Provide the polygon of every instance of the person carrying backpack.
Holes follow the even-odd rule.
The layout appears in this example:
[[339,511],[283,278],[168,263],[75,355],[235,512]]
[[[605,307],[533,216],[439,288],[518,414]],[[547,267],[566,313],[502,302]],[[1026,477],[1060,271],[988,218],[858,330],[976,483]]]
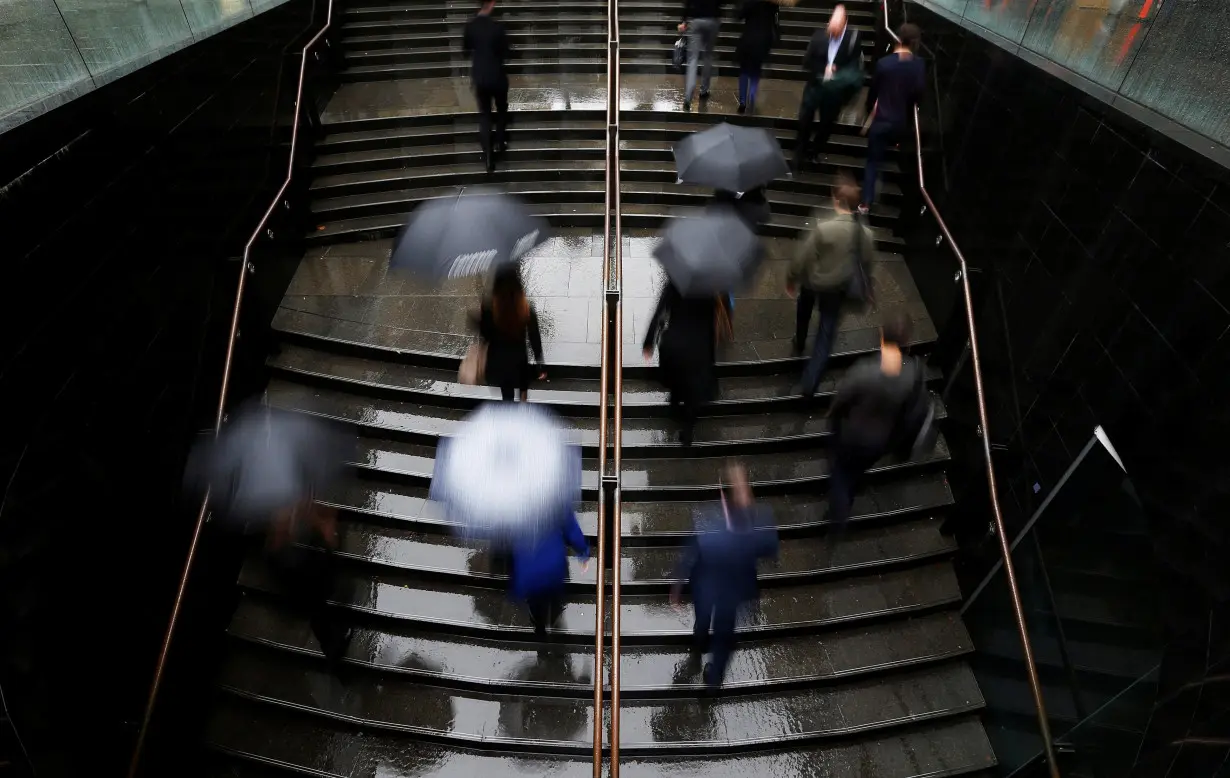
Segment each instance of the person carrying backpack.
[[872,298],[868,263],[875,253],[874,239],[870,230],[863,224],[856,211],[861,196],[858,186],[851,179],[838,183],[833,190],[834,217],[818,222],[799,245],[787,276],[786,293],[794,298],[797,294],[796,331],[792,345],[795,356],[802,356],[813,307],[819,311],[819,323],[811,355],[803,375],[801,393],[808,399],[815,394],[831,353],[842,308],[849,302],[865,304]]

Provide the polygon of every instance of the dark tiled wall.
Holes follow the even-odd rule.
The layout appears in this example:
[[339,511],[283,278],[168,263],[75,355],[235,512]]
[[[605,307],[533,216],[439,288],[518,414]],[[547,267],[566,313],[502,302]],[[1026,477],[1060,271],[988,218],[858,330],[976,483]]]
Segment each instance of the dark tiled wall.
[[[1204,679],[1227,661],[1223,604],[1230,593],[1230,533],[1225,522],[1230,457],[1224,456],[1229,416],[1226,399],[1230,368],[1230,174],[954,24],[910,3],[908,16],[923,27],[939,100],[925,111],[939,131],[930,133],[928,179],[940,209],[972,264],[982,270],[978,320],[993,442],[1005,448],[998,469],[1009,524],[1018,524],[1032,513],[1100,423],[1116,446],[1148,511],[1173,648],[1163,661],[1162,698],[1191,683],[1197,699],[1177,714],[1174,700],[1160,707],[1149,732],[1161,743],[1192,736],[1227,716],[1202,690]],[[1150,758],[1182,767],[1170,775],[1212,775],[1206,767],[1224,758],[1186,745],[1149,752]],[[951,265],[937,263],[935,272],[951,275]],[[1208,649],[1198,662],[1192,644]]]
[[[4,433],[0,443],[0,677],[8,707],[41,776],[122,774],[141,713],[197,510],[179,497],[183,461],[194,431],[211,426],[238,265],[234,260],[285,173],[285,124],[290,117],[301,42],[319,26],[319,4],[304,0],[288,3],[0,136],[0,271],[5,294],[0,352],[0,393],[5,399]],[[253,290],[278,278],[264,267]],[[24,770],[20,754],[7,755]]]

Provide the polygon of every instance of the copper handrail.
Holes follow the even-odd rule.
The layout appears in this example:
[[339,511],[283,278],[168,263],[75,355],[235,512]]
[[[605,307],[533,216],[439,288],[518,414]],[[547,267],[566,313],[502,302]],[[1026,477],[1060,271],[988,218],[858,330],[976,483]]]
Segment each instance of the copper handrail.
[[[248,274],[253,270],[250,261],[252,247],[263,232],[279,202],[283,199],[292,179],[298,145],[303,93],[308,55],[331,27],[334,1],[328,0],[325,21],[322,27],[305,45],[301,53],[290,148],[288,157],[286,177],[244,247],[232,314],[214,427],[215,436],[223,423],[238,331],[240,313]],[[164,675],[165,667],[174,633],[181,610],[192,566],[195,560],[201,534],[208,515],[208,491],[201,503],[177,592],[159,655],[128,772],[128,778],[136,778],[154,708]]]
[[[609,518],[612,523],[612,551],[611,726],[610,777],[619,777],[620,723],[620,684],[621,644],[622,498],[621,486],[622,460],[622,378],[623,364],[621,179],[620,170],[620,44],[618,0],[609,0],[611,40],[608,67],[610,74],[608,85],[608,142],[611,147],[608,157],[613,179],[611,183],[613,195],[609,211],[614,229],[613,241],[614,265],[608,263],[606,292],[615,291],[614,348],[613,368],[614,372],[613,402],[614,408],[614,432],[613,449],[615,486],[613,510]],[[615,284],[610,283],[609,274],[613,271]]]
[[[967,262],[947,225],[926,189],[922,151],[919,111],[916,105],[914,111],[914,134],[919,190],[924,202],[938,224],[945,239],[959,263],[972,363],[986,472],[996,534],[999,540],[1005,575],[1009,589],[1013,612],[1022,646],[1028,679],[1035,707],[1050,775],[1054,778],[1060,778],[1052,741],[1047,713],[1029,635],[999,500],[997,484],[992,458],[988,418]],[[902,42],[892,28],[886,0],[881,0],[885,30],[898,45]]]

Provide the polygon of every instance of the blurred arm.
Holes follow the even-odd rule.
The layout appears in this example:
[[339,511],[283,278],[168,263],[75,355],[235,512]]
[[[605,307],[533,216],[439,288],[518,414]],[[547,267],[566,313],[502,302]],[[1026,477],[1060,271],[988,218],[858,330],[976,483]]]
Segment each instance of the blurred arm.
[[564,528],[565,538],[567,545],[576,551],[582,560],[586,560],[590,559],[591,553],[590,547],[582,531],[576,518],[575,512],[570,511]]
[[527,336],[537,364],[540,366],[544,364],[543,349],[538,319],[536,312],[531,304],[527,329]]
[[674,290],[673,285],[668,284],[663,290],[650,322],[643,347],[646,351],[650,351],[654,348],[663,319],[670,309],[677,294]]

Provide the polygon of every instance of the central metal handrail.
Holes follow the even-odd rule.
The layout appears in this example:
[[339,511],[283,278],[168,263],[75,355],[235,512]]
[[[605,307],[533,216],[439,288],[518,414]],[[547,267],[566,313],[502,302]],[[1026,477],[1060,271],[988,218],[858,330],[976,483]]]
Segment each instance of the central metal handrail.
[[[334,0],[327,0],[326,17],[321,29],[306,43],[301,52],[286,176],[246,243],[244,247],[232,314],[215,418],[214,435],[218,433],[224,420],[242,305],[248,276],[253,270],[250,259],[253,246],[264,232],[271,217],[288,190],[293,176],[299,142],[306,69],[309,55],[331,27],[334,5]],[[153,712],[164,676],[165,668],[174,634],[181,611],[191,571],[196,558],[200,539],[208,514],[208,491],[201,502],[173,606],[156,665],[154,675],[127,775],[132,778],[137,775]]]
[[[916,105],[913,114],[913,126],[919,189],[926,206],[931,212],[959,265],[969,338],[969,347],[974,378],[983,452],[995,530],[999,542],[1003,566],[1022,649],[1049,772],[1052,778],[1060,778],[1050,731],[1049,721],[1026,622],[1010,548],[999,500],[997,482],[992,458],[988,418],[967,261],[926,188],[920,127],[919,110]],[[901,41],[893,29],[889,17],[887,0],[881,0],[884,27],[895,43],[900,45]]]

